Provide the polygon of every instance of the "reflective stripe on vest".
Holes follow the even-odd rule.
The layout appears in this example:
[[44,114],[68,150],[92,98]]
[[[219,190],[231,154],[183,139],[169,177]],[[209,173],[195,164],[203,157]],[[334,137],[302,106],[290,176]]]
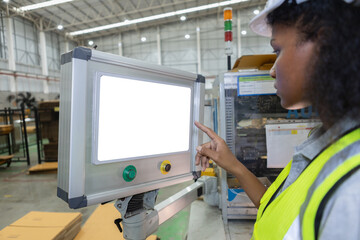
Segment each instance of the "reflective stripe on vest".
[[[293,229],[295,225],[301,226],[295,222],[299,217],[301,207],[305,201],[309,190],[319,175],[320,171],[327,172],[323,170],[325,164],[337,154],[356,142],[360,140],[360,129],[357,129],[347,134],[331,145],[322,152],[312,162],[300,175],[297,179],[269,204],[270,200],[285,180],[289,174],[292,162],[290,162],[275,181],[269,188],[263,196],[261,200],[256,222],[254,228],[253,239],[285,239],[298,239],[300,230]],[[309,207],[312,206],[312,210],[305,211],[304,219],[305,223],[303,227],[303,233],[306,238],[314,234],[314,231],[307,233],[304,229],[309,225],[314,226],[314,213],[316,216],[317,205],[323,198],[330,188],[326,188],[313,196],[317,198],[309,198]],[[346,173],[350,171],[357,164],[354,163],[350,164],[342,164],[336,168],[334,173],[338,178],[342,175],[339,171]],[[351,158],[344,161],[347,158],[340,157],[343,163],[348,162]],[[327,182],[322,180],[321,185]],[[299,223],[302,223],[302,216]],[[317,187],[321,184],[317,182]],[[326,186],[330,187],[330,182]],[[322,189],[315,187],[313,189]],[[351,160],[356,162],[358,160]],[[292,231],[294,234],[292,237]]]
[[346,180],[354,172],[360,168],[360,155],[359,151],[360,147],[360,140],[354,144],[352,144],[346,152],[346,149],[340,152],[346,161],[342,162],[338,161],[342,158],[335,156],[331,159],[328,162],[324,167],[324,171],[320,173],[316,181],[310,189],[307,197],[301,209],[302,235],[304,239],[311,239],[313,240],[318,238],[318,232],[320,225],[321,218],[323,210],[330,194],[335,191],[339,184],[343,183],[342,179]]

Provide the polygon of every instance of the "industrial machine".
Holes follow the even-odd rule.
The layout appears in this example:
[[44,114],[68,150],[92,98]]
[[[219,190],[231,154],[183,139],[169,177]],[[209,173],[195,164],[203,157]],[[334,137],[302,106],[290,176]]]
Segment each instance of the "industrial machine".
[[[267,188],[291,159],[294,147],[304,141],[312,128],[320,124],[318,117],[311,107],[297,111],[290,111],[281,107],[280,100],[276,95],[276,90],[274,86],[274,80],[269,74],[269,70],[259,70],[253,66],[267,61],[268,55],[242,56],[234,66],[243,64],[246,68],[253,67],[253,69],[239,69],[234,72],[230,72],[219,75],[218,79],[220,91],[219,121],[220,135],[226,142],[233,154],[251,171],[255,174]],[[220,202],[224,222],[227,223],[228,219],[256,219],[257,210],[234,177],[223,170],[220,170],[221,197]]]

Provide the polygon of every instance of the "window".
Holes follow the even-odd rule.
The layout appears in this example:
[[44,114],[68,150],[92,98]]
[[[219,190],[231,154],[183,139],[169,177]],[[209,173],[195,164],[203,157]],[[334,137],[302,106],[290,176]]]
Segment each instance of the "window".
[[28,65],[40,65],[40,59],[38,45],[38,35],[34,24],[27,20],[22,18],[14,18],[14,38],[15,44],[16,62]]

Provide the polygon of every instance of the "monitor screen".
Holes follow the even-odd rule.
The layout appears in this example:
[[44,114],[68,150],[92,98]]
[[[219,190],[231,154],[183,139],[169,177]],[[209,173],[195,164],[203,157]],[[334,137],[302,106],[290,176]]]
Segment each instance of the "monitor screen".
[[191,104],[191,88],[179,86],[106,75],[100,76],[99,113],[98,141],[97,150],[97,159],[96,163],[102,163],[126,159],[133,159],[153,155],[157,155],[189,151]]

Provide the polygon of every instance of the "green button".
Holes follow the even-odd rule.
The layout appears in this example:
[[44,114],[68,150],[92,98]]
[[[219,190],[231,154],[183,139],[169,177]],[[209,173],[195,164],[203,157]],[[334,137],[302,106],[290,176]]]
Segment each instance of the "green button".
[[134,179],[136,175],[136,172],[132,170],[130,172],[129,170],[128,176],[130,179]]
[[123,179],[127,182],[129,182],[135,179],[137,172],[136,168],[132,165],[130,165],[126,167],[123,172]]

